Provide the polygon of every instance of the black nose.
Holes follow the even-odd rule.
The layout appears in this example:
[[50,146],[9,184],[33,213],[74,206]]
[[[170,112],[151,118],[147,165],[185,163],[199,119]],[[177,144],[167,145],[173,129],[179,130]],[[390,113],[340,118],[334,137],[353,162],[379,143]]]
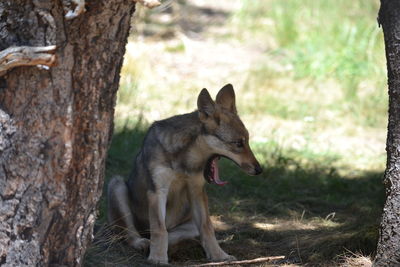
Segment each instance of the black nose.
[[256,165],[255,168],[255,175],[257,175],[261,174],[263,170],[260,165]]

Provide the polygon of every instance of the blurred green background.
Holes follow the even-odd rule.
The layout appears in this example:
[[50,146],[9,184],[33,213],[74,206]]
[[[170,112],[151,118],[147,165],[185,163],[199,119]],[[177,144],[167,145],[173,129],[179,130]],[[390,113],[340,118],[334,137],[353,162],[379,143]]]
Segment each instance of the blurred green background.
[[[161,7],[151,10],[138,5],[124,61],[115,115],[115,132],[107,163],[107,177],[117,174],[127,176],[147,128],[153,121],[192,111],[196,108],[197,95],[202,88],[207,88],[213,97],[226,82],[235,86],[239,114],[249,130],[252,147],[265,170],[261,177],[249,177],[228,160],[221,163],[221,177],[231,182],[225,187],[208,187],[211,213],[223,248],[241,260],[265,256],[285,255],[286,259],[277,264],[285,266],[309,265],[314,266],[369,266],[360,263],[369,264],[376,246],[380,216],[384,199],[384,190],[381,182],[386,160],[385,146],[387,118],[387,105],[386,72],[383,36],[376,19],[380,1],[348,0],[182,0],[178,1],[164,1]],[[86,265],[95,266],[107,262],[123,266],[144,263],[143,256],[104,236],[106,201],[102,200],[98,224],[98,235],[86,258]],[[184,265],[205,259],[200,244],[182,246],[170,255],[173,264]]]

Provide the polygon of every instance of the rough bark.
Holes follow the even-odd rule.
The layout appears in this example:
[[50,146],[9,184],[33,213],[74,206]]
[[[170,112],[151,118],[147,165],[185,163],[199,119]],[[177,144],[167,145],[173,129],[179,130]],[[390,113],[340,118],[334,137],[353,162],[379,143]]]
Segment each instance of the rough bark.
[[388,77],[389,109],[389,114],[387,143],[386,147],[387,153],[387,163],[384,181],[387,199],[384,206],[379,239],[377,249],[377,253],[374,264],[376,266],[400,266],[400,1],[388,0],[381,0],[381,7],[379,13],[379,22],[383,27],[386,54]]
[[91,239],[96,213],[96,204],[100,197],[103,184],[105,159],[112,132],[114,107],[120,72],[132,14],[134,10],[134,1],[124,0],[86,1],[86,12],[71,20],[65,20],[65,13],[75,5],[67,0],[1,0],[0,5],[0,51],[12,46],[57,46],[56,57],[57,65],[47,70],[34,67],[16,67],[0,78],[0,266],[43,266],[54,265],[79,266],[86,247]]

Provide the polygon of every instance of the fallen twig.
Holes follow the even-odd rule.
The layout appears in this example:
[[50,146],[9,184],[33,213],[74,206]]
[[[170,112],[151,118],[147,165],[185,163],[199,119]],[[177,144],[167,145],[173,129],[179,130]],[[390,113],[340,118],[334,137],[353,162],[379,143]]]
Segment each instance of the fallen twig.
[[189,267],[211,266],[216,266],[231,265],[250,264],[265,262],[275,261],[277,260],[281,260],[285,258],[285,256],[273,256],[269,257],[264,257],[248,260],[241,260],[233,261],[227,262],[229,261],[221,262],[213,262],[201,264],[191,265]]

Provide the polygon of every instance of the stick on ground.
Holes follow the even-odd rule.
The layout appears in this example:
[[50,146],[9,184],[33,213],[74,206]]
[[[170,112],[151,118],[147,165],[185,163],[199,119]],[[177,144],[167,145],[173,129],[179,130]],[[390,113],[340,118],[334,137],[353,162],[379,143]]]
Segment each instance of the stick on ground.
[[212,266],[222,266],[227,265],[231,266],[232,265],[251,264],[264,262],[268,262],[272,261],[281,260],[285,258],[285,256],[273,256],[269,257],[264,257],[248,260],[240,260],[228,262],[214,262],[206,263],[202,264],[190,265],[190,267]]

